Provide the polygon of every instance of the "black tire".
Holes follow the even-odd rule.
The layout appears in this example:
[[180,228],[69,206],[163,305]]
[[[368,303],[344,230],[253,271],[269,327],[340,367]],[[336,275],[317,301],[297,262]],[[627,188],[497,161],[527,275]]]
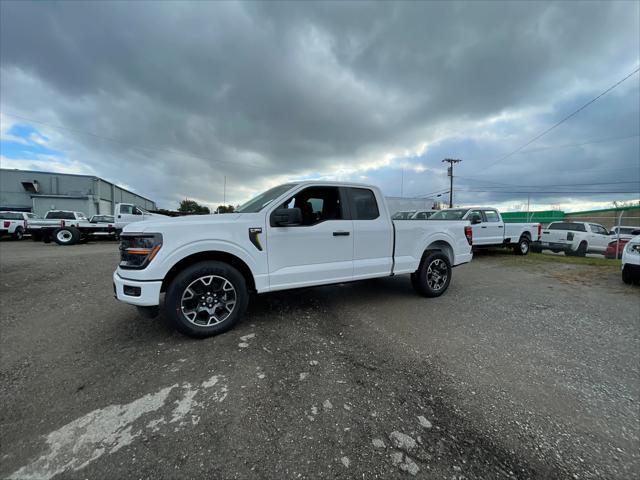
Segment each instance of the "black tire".
[[524,256],[528,255],[528,254],[530,250],[530,241],[528,237],[524,236],[519,239],[519,240],[517,244],[514,248],[514,253],[517,255]]
[[31,232],[31,237],[32,241],[34,241],[38,242],[43,240],[43,237],[41,233],[37,233],[33,232],[32,234]]
[[[165,312],[168,322],[178,331],[188,336],[196,338],[202,338],[220,334],[230,330],[243,317],[247,307],[249,295],[245,279],[239,271],[225,263],[217,261],[203,261],[195,264],[185,269],[176,276],[168,287],[165,299]],[[221,318],[219,322],[211,325],[205,325],[204,321],[211,321],[210,311],[200,310],[191,320],[186,316],[182,307],[183,295],[187,294],[188,287],[192,287],[195,294],[193,297],[195,305],[192,315],[197,307],[203,307],[215,305],[206,301],[215,302],[230,302],[231,290],[223,291],[228,285],[221,280],[228,282],[233,288],[235,303],[229,312],[222,309],[224,305],[213,307],[214,315],[221,311]],[[211,291],[205,291],[207,287],[200,279],[209,276],[215,277],[210,281]],[[207,320],[201,317],[209,317]],[[184,301],[189,302],[190,298]],[[203,291],[198,291],[203,287]]]
[[634,273],[630,267],[626,266],[625,266],[622,271],[622,279],[625,284],[640,284],[640,275],[634,275]]
[[64,246],[73,245],[79,242],[81,236],[80,232],[77,228],[73,227],[62,227],[55,230],[52,235],[54,241],[59,245]]
[[585,257],[588,249],[588,247],[587,243],[583,241],[584,242],[581,242],[578,248],[573,254],[574,256],[581,257]]
[[24,236],[24,230],[22,227],[18,226],[12,235],[12,238],[15,240],[22,240]]
[[418,270],[411,275],[411,279],[413,287],[420,295],[431,298],[440,296],[447,290],[451,280],[452,272],[452,268],[448,256],[440,251],[425,252]]

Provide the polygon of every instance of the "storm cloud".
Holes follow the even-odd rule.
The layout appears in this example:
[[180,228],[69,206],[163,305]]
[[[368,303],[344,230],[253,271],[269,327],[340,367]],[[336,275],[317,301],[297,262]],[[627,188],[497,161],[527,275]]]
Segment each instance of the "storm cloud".
[[[222,180],[227,177],[227,200],[237,204],[265,187],[294,178],[330,178],[378,183],[388,195],[414,195],[443,191],[448,184],[441,158],[462,157],[457,203],[521,203],[530,189],[537,203],[572,205],[640,197],[639,102],[638,74],[527,149],[500,162],[496,161],[633,71],[639,63],[640,14],[638,2],[371,2],[248,2],[113,2],[6,2],[1,3],[0,90],[3,140],[10,139],[15,124],[37,129],[52,154],[25,157],[3,148],[2,166],[89,172],[126,185],[170,208],[186,196],[215,206],[222,201]],[[614,194],[540,193],[560,190],[630,192]]]

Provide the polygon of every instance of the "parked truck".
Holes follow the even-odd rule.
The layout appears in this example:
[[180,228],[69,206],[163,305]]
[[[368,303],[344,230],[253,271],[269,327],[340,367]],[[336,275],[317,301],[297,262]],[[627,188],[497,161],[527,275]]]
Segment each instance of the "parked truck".
[[168,320],[182,333],[195,337],[215,335],[231,329],[245,312],[250,292],[260,293],[404,274],[410,274],[413,286],[419,294],[435,298],[446,291],[452,279],[452,267],[471,261],[472,228],[468,221],[393,221],[381,192],[377,187],[359,184],[326,182],[299,182],[277,186],[249,201],[232,214],[179,217],[128,224],[121,233],[120,262],[113,276],[115,294],[118,300],[137,306],[144,315],[158,315],[161,292],[165,292],[164,309]]
[[452,221],[467,220],[471,222],[473,233],[473,248],[502,247],[512,248],[516,255],[528,255],[532,242],[537,242],[541,234],[541,225],[537,223],[505,223],[502,218],[500,212],[496,209],[488,207],[470,207],[468,208],[453,208],[441,210],[432,215],[428,220],[443,220]]
[[0,237],[7,235],[11,236],[15,240],[22,240],[27,228],[27,219],[36,218],[34,214],[26,212],[2,211],[4,212],[0,212]]
[[167,218],[162,215],[150,213],[132,204],[117,203],[114,209],[115,215],[112,222],[98,221],[98,217],[106,216],[94,216],[89,220],[83,212],[60,210],[54,210],[48,211],[43,219],[28,221],[27,226],[27,232],[31,234],[33,239],[48,242],[54,241],[58,244],[65,246],[87,241],[97,236],[107,235],[117,237],[125,226],[133,222],[148,220],[152,218]]
[[567,255],[572,256],[584,256],[588,253],[595,253],[604,254],[612,237],[605,227],[599,224],[587,222],[552,222],[542,232],[540,242],[533,245],[536,250],[548,249],[556,253],[563,252]]

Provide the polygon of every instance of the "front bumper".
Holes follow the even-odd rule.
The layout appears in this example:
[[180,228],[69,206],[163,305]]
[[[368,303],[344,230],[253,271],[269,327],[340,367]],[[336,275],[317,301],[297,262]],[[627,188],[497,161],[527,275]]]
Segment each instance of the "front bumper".
[[[140,281],[127,279],[120,277],[116,271],[113,275],[113,281],[116,298],[123,302],[138,306],[155,306],[159,305],[162,281]],[[125,287],[127,287],[127,293],[125,293]]]

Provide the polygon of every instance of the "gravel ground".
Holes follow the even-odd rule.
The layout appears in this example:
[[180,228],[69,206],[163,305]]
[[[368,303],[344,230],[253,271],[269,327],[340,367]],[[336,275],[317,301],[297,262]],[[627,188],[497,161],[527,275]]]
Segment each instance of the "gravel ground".
[[3,240],[0,244],[0,429],[0,478],[398,478],[633,478],[640,474],[639,410],[640,290],[622,284],[617,268],[556,264],[505,254],[480,254],[468,265],[456,269],[449,293],[436,300],[415,296],[406,277],[387,278],[352,284],[269,294],[253,298],[246,318],[233,332],[197,342],[170,331],[161,320],[140,319],[133,308],[112,299],[111,274],[117,261],[117,244],[105,242],[69,247]]

